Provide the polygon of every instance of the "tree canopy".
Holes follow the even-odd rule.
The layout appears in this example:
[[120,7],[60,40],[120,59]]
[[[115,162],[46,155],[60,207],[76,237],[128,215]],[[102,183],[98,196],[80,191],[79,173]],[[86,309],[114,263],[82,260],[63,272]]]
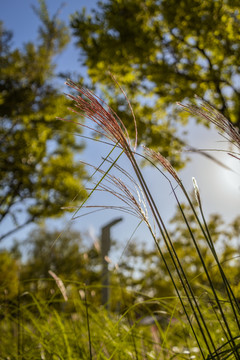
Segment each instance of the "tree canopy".
[[0,162],[0,206],[0,223],[11,217],[13,226],[0,236],[1,240],[32,221],[38,221],[47,217],[64,215],[61,208],[78,195],[78,200],[84,196],[85,192],[81,181],[86,175],[82,165],[76,162],[73,154],[81,150],[83,146],[74,136],[75,124],[56,120],[57,116],[70,116],[67,107],[67,102],[57,87],[54,68],[54,57],[61,52],[69,41],[69,35],[66,26],[60,21],[56,15],[50,18],[44,1],[39,1],[41,8],[35,9],[41,20],[41,25],[39,29],[39,41],[35,43],[29,42],[24,44],[23,48],[12,49],[11,41],[12,35],[1,23],[0,32],[1,79],[0,84],[0,149],[1,153]]
[[49,229],[42,226],[29,233],[26,240],[17,248],[27,250],[27,259],[22,267],[21,276],[22,285],[25,289],[28,287],[33,288],[34,285],[38,289],[38,283],[40,283],[40,289],[49,291],[52,287],[51,278],[49,274],[49,270],[53,271],[58,276],[62,279],[80,284],[86,283],[92,285],[100,282],[100,270],[101,258],[99,252],[94,244],[88,245],[84,242],[82,237],[79,232],[71,229],[60,232],[56,230]]
[[71,24],[76,40],[77,45],[80,49],[83,63],[87,66],[89,75],[94,83],[100,83],[103,89],[109,98],[109,103],[118,113],[127,125],[128,129],[133,130],[133,122],[125,100],[120,94],[107,71],[113,73],[125,90],[134,109],[138,125],[139,139],[149,146],[157,148],[163,155],[168,157],[172,164],[179,167],[183,165],[179,151],[185,143],[177,131],[182,128],[173,121],[177,120],[180,125],[187,124],[188,114],[177,112],[173,105],[177,101],[193,99],[195,94],[206,99],[219,110],[236,126],[240,129],[240,88],[238,84],[240,73],[240,23],[239,2],[232,0],[147,0],[109,0],[98,3],[98,9],[93,11],[89,16],[85,10],[73,14]]
[[[175,292],[164,263],[160,257],[155,246],[152,251],[143,244],[141,248],[138,243],[133,243],[128,246],[123,262],[119,266],[126,271],[126,279],[130,279],[132,288],[147,296],[158,297],[173,296]],[[216,247],[221,264],[235,293],[238,294],[239,288],[239,258],[236,243],[239,237],[240,217],[238,216],[229,224],[225,223],[220,215],[216,214],[212,214],[209,218],[207,225],[214,243]],[[202,294],[204,288],[208,289],[209,284],[202,268],[201,262],[197,253],[193,245],[192,239],[183,218],[181,211],[178,207],[170,222],[169,233],[174,245],[177,254],[181,260],[181,263],[196,293]],[[224,294],[224,288],[217,271],[217,267],[214,263],[208,246],[200,228],[197,224],[191,209],[187,204],[180,204],[183,210],[187,219],[192,232],[197,240],[200,249],[209,273],[213,276],[214,287]],[[170,260],[170,258],[165,245],[160,243],[166,260]],[[137,278],[131,275],[136,271],[136,264],[140,264]],[[177,280],[176,270],[171,266],[171,272]],[[171,260],[167,263],[171,264]],[[197,201],[194,201],[195,206]]]

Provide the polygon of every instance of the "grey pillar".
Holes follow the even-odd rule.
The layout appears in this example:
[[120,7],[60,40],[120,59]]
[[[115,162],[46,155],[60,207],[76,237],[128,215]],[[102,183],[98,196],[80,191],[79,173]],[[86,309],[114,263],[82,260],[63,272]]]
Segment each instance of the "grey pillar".
[[122,218],[117,218],[101,228],[101,245],[102,265],[102,304],[107,306],[106,307],[108,308],[109,295],[109,280],[108,263],[105,259],[109,252],[111,244],[110,232],[110,228],[119,222],[122,221]]

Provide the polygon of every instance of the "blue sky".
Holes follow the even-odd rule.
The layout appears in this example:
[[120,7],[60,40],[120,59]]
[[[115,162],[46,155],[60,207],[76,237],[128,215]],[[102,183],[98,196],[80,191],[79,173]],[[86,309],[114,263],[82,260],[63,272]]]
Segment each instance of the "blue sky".
[[[39,24],[39,20],[32,7],[38,7],[38,0],[25,0],[21,1],[17,0],[0,0],[0,18],[4,23],[6,28],[13,31],[14,35],[13,40],[13,46],[18,47],[29,41],[36,41],[38,28]],[[69,25],[70,17],[75,11],[80,11],[84,6],[89,13],[96,6],[97,0],[70,0],[66,1],[62,0],[48,0],[46,1],[50,15],[55,14],[60,8],[59,17]],[[57,68],[62,71],[71,69],[79,72],[80,65],[78,60],[79,58],[79,51],[75,48],[73,39],[65,51],[57,57]]]
[[[192,155],[192,160],[180,174],[180,176],[189,191],[192,189],[192,175],[197,179],[200,189],[204,208],[207,215],[211,213],[221,213],[227,221],[231,221],[235,216],[239,214],[240,204],[240,163],[226,155],[221,153],[215,153],[216,157],[234,169],[239,174],[234,174],[222,168],[210,161],[197,154]],[[35,41],[37,36],[38,20],[36,14],[32,11],[31,5],[38,5],[36,0],[0,0],[0,17],[3,21],[7,29],[12,30],[14,34],[13,41],[14,47],[21,47],[24,42]],[[164,180],[160,178],[156,179],[156,174],[152,172],[148,167],[143,170],[150,183],[156,198],[159,198],[160,210],[163,214],[163,218],[167,220],[173,215],[175,208],[175,204],[169,188]],[[224,145],[223,140],[214,128],[210,131],[199,125],[197,127],[193,119],[188,128],[189,132],[188,138],[191,146],[202,148],[222,148]],[[86,71],[81,65],[79,61],[79,52],[74,45],[74,40],[72,40],[65,52],[56,58],[58,70],[65,71],[73,71],[80,72],[86,76]],[[101,227],[115,216],[106,212],[105,214],[93,215],[80,219],[75,222],[75,226],[82,232],[91,231],[98,236]],[[65,5],[62,10],[60,17],[67,22],[69,21],[69,16],[83,7],[86,7],[88,11],[96,6],[96,0],[72,0],[70,1],[64,1]],[[118,238],[122,244],[126,244],[138,222],[134,218],[124,217],[124,222],[116,226],[116,230],[113,228],[113,237]],[[101,146],[96,150],[95,146],[91,143],[86,149],[82,157],[85,161],[97,163],[110,150]],[[55,0],[47,0],[48,8],[51,14],[55,13],[62,3],[62,1]],[[148,241],[148,233],[142,226],[136,234],[136,238],[143,240]],[[25,237],[27,229],[20,232],[18,238]],[[116,217],[120,216],[116,212]],[[98,198],[98,201],[103,201]]]

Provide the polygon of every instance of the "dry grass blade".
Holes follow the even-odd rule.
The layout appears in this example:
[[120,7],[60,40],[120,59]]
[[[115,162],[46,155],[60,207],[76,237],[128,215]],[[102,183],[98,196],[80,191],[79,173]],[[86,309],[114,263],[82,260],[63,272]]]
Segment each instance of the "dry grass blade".
[[[123,180],[109,173],[106,175],[105,171],[95,167],[92,165],[85,163],[84,164],[93,168],[98,172],[103,175],[105,175],[104,179],[98,186],[97,191],[102,191],[108,193],[112,195],[123,203],[124,203],[124,206],[100,206],[105,209],[109,208],[123,211],[135,216],[149,225],[147,208],[144,196],[142,191],[140,187],[130,174],[128,174],[126,170],[121,168],[119,165],[116,165],[117,170],[118,170],[126,177],[130,180],[133,187],[126,185]],[[86,208],[96,208],[99,206],[83,206]]]
[[228,153],[229,155],[237,159],[238,160],[240,160],[240,157],[239,157],[232,153]]
[[[214,151],[215,152],[226,152],[225,150],[213,149],[205,149],[195,148],[191,146],[187,145],[189,146],[185,149],[183,151],[191,153],[196,153],[201,155],[214,162],[218,165],[222,167],[227,170],[231,171],[232,172],[236,172],[231,168],[215,157],[209,154],[208,152]],[[237,157],[235,154],[231,153],[228,154],[230,155],[237,158]]]
[[48,273],[53,277],[56,282],[57,285],[59,289],[62,294],[65,301],[68,301],[68,298],[65,286],[64,286],[63,282],[53,271],[49,270]]
[[104,135],[115,143],[118,143],[123,149],[127,151],[130,146],[130,139],[126,128],[121,120],[115,112],[99,98],[89,90],[80,86],[79,86],[70,80],[65,84],[78,91],[81,96],[77,95],[78,96],[68,95],[67,96],[72,99],[75,103],[76,108],[80,109],[81,112],[71,108],[70,110],[93,121],[96,124],[104,131]]
[[225,133],[228,137],[228,141],[229,141],[235,145],[239,150],[240,148],[240,135],[238,131],[228,119],[216,109],[206,101],[201,98],[197,96],[194,96],[201,101],[201,106],[193,105],[184,105],[181,103],[176,103],[180,106],[185,110],[191,114],[196,115],[204,119],[206,119],[214,124]]
[[152,160],[160,162],[163,167],[168,171],[181,187],[182,185],[182,183],[175,170],[168,160],[162,155],[160,153],[146,147],[144,147],[144,151],[146,155],[147,156],[151,158]]
[[129,107],[132,114],[133,119],[134,123],[135,131],[135,138],[134,151],[136,151],[137,145],[137,140],[138,136],[137,125],[135,115],[133,109],[129,100],[125,92],[121,86],[116,79],[114,75],[110,73],[110,75],[113,80],[118,86],[123,94],[127,102]]

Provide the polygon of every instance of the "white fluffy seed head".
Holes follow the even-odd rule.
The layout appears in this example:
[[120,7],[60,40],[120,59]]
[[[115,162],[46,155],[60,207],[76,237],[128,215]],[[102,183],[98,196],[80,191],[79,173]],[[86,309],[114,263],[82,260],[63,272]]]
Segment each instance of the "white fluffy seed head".
[[199,189],[198,187],[197,182],[194,176],[193,178],[192,176],[192,180],[195,193],[195,196],[199,206],[201,206],[201,202]]

